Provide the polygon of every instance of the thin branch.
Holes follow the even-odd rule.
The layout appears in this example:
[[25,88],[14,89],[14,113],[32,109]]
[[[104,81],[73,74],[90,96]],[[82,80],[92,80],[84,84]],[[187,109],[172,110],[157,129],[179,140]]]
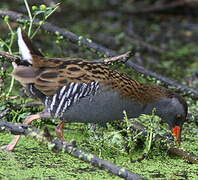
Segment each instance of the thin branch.
[[2,57],[8,59],[12,61],[16,61],[21,59],[21,57],[16,55],[13,55],[7,52],[1,51],[0,52],[0,59]]
[[18,135],[25,135],[29,137],[33,138],[38,141],[45,145],[47,145],[49,149],[50,149],[57,152],[64,152],[69,154],[75,157],[91,164],[101,169],[104,169],[111,173],[127,180],[145,180],[145,178],[144,178],[139,175],[132,172],[121,166],[117,166],[117,165],[110,162],[102,159],[90,153],[83,150],[77,148],[74,142],[73,143],[67,142],[61,140],[56,138],[54,140],[49,133],[50,132],[40,131],[34,127],[33,127],[26,125],[17,125],[13,123],[0,120],[0,132],[10,132],[11,134]]
[[142,15],[156,13],[167,13],[171,12],[175,13],[174,9],[175,10],[177,8],[184,8],[182,9],[189,8],[196,9],[198,5],[198,2],[195,0],[175,0],[163,2],[164,1],[162,0],[157,0],[162,2],[153,2],[153,4],[151,5],[144,5],[144,3],[141,3],[140,6],[138,0],[137,3],[133,0],[131,3],[131,7],[130,4],[126,7],[127,6],[122,6],[122,4],[120,3],[115,4],[117,5],[113,5],[109,4],[108,6],[104,7],[99,7],[95,8],[94,6],[87,9],[82,8],[74,9],[84,15],[86,15],[92,13],[97,14],[95,13],[107,14],[111,14],[111,16],[120,16],[124,14],[129,15]]
[[1,119],[7,115],[11,110],[12,109],[8,108],[2,111],[0,111],[0,119]]
[[[50,23],[46,22],[42,27],[42,28],[51,32],[55,33],[59,32],[59,34],[68,39],[72,42],[82,44],[89,48],[89,49],[94,50],[100,53],[105,54],[108,56],[116,56],[117,54],[113,51],[107,48],[106,48],[99,44],[92,42],[91,41],[87,39],[83,39],[83,38],[71,32],[57,26],[53,25]],[[128,66],[145,75],[153,77],[169,85],[173,86],[182,91],[186,92],[186,93],[191,95],[196,98],[198,98],[198,90],[195,89],[179,83],[165,76],[163,76],[147,69],[146,69],[142,66],[136,64],[131,61],[127,61],[126,64]],[[14,11],[0,10],[0,15],[7,15],[11,17],[11,19],[16,20],[20,18],[28,19],[28,17]],[[38,18],[35,22],[39,22]]]
[[187,152],[183,149],[181,149],[172,147],[170,148],[169,148],[168,152],[173,155],[178,155],[176,156],[181,157],[186,160],[190,163],[194,164],[198,164],[198,156],[197,156],[193,154],[191,154]]

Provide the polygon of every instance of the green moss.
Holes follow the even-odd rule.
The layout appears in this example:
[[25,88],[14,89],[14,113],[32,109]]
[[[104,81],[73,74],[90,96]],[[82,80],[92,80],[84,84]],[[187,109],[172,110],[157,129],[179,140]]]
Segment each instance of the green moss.
[[[11,179],[15,180],[28,179],[86,179],[88,180],[93,178],[97,180],[104,179],[122,179],[109,174],[104,171],[100,170],[69,155],[64,153],[54,153],[49,151],[47,147],[43,147],[33,140],[25,138],[22,138],[21,142],[20,142],[15,151],[15,152],[11,153],[0,151],[0,159],[1,163],[0,170],[0,179]],[[11,137],[10,135],[2,135],[1,133],[0,138],[1,140],[0,145],[8,143]]]

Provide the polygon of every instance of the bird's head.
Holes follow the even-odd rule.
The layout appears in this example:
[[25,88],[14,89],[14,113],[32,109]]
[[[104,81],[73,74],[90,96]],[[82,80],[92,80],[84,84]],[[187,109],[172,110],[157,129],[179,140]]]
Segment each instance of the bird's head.
[[170,97],[170,103],[163,112],[164,112],[163,117],[164,121],[167,122],[171,130],[173,135],[176,139],[176,143],[179,144],[180,144],[181,139],[181,135],[182,127],[184,123],[186,120],[187,115],[188,111],[188,107],[186,102],[183,97],[182,97],[179,95],[174,93],[172,97],[171,99]]
[[158,86],[153,85],[149,85],[145,84],[147,85],[143,85],[144,95],[142,92],[142,97],[143,95],[145,100],[146,98],[147,105],[145,109],[145,114],[151,113],[151,112],[155,107],[156,111],[156,115],[160,116],[164,122],[168,124],[170,129],[171,129],[173,135],[176,139],[177,140],[177,144],[180,144],[182,127],[186,119],[188,111],[188,107],[186,102],[184,98],[178,94],[166,88],[165,88]]

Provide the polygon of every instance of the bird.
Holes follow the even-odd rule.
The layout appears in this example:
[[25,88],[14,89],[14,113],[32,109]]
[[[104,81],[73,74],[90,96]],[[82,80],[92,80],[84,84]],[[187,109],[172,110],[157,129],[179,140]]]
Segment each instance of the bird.
[[[43,103],[44,109],[43,111],[37,114],[31,115],[25,119],[24,124],[30,124],[35,120],[41,118],[53,118],[61,120],[55,129],[55,130],[58,137],[64,139],[64,124],[74,122],[83,123],[90,123],[102,125],[117,120],[123,120],[123,112],[124,110],[129,118],[134,118],[138,117],[142,114],[152,114],[154,108],[155,110],[155,114],[161,117],[162,121],[167,123],[173,135],[180,144],[181,138],[181,133],[183,125],[186,120],[188,109],[187,103],[183,97],[171,90],[160,86],[138,82],[130,77],[126,74],[110,68],[107,63],[91,61],[80,58],[50,58],[44,57],[42,53],[38,50],[22,28],[19,27],[17,31],[19,50],[22,56],[22,57],[19,63],[13,62],[13,70],[12,74],[16,80],[20,82],[25,88],[28,94],[38,99]],[[6,151],[12,151],[20,139],[20,135],[16,135],[10,144],[6,146]]]

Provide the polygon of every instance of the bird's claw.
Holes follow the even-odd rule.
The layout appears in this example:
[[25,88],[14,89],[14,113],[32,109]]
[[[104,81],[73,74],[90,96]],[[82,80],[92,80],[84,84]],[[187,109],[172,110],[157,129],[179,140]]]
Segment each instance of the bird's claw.
[[12,144],[7,144],[9,145],[0,146],[0,150],[4,150],[8,152],[12,152],[14,148]]

